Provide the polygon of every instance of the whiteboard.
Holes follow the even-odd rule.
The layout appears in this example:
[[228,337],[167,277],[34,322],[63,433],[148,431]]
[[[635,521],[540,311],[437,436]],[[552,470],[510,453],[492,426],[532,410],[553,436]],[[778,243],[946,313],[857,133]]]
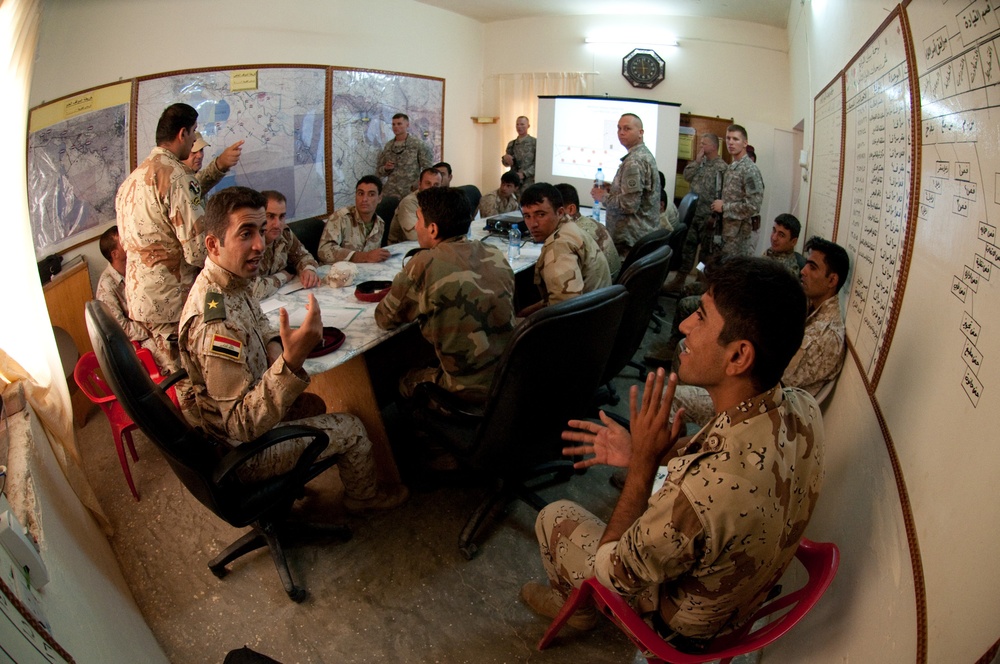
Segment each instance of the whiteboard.
[[832,240],[835,236],[842,177],[843,157],[843,126],[844,76],[839,75],[814,99],[812,160],[809,197],[804,237],[808,238],[816,235]]
[[845,300],[847,335],[870,389],[876,387],[891,339],[905,282],[909,251],[913,156],[915,147],[911,91],[906,39],[900,10],[897,6],[873,37],[845,69],[844,130],[847,137],[844,147],[844,168],[837,242],[846,248],[851,259],[851,274],[840,296]]

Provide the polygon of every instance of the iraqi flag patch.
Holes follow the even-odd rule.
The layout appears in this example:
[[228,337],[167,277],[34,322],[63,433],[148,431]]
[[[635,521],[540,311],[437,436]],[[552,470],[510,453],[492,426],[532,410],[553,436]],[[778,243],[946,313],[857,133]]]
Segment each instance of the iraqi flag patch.
[[242,342],[220,335],[213,335],[212,341],[209,350],[209,354],[232,360],[239,360],[242,355]]

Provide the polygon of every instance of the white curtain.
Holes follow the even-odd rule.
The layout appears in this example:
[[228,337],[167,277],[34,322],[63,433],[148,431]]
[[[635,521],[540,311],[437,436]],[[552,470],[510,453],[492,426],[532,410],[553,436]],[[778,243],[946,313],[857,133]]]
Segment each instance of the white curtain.
[[[551,73],[498,74],[487,79],[486,107],[498,109],[500,131],[495,144],[483,146],[484,154],[503,154],[507,142],[516,135],[515,123],[518,116],[527,116],[532,126],[528,133],[535,135],[534,127],[537,122],[538,96],[567,95],[582,95],[593,94],[596,74],[580,72],[551,72]],[[486,182],[493,182],[496,178],[486,178]]]
[[[5,157],[0,164],[0,200],[4,201],[4,216],[0,226],[0,246],[4,247],[0,265],[0,281],[3,323],[0,327],[0,385],[20,379],[25,380],[27,397],[45,429],[64,474],[80,498],[106,529],[107,523],[82,472],[75,437],[69,394],[38,274],[28,214],[26,160],[26,134],[31,73],[37,45],[41,11],[41,0],[0,0],[0,92],[4,101],[0,105],[0,126],[5,128],[0,146]],[[30,523],[30,490],[26,488],[20,495],[29,497],[13,507],[21,523]],[[10,477],[14,483],[31,479]]]

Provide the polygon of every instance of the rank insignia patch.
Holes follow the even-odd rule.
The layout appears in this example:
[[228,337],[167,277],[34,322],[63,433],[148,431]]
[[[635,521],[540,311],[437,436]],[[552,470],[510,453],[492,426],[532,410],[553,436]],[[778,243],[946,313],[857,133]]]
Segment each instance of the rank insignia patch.
[[220,293],[214,292],[207,292],[204,310],[204,321],[207,322],[226,319],[226,312],[224,296]]

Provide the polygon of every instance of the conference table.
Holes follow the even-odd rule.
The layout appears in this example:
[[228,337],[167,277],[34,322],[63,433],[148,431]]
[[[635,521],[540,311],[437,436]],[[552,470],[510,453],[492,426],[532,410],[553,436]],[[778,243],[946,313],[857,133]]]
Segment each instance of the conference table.
[[[283,306],[289,314],[290,323],[294,326],[304,318],[310,294],[315,295],[324,325],[339,328],[345,335],[345,340],[337,350],[305,361],[304,368],[312,379],[307,390],[323,398],[328,412],[347,412],[358,416],[365,426],[373,446],[379,481],[385,485],[399,484],[400,477],[389,443],[365,354],[400,333],[412,324],[389,331],[380,329],[375,323],[374,314],[377,303],[362,302],[354,295],[357,284],[367,281],[380,280],[391,281],[402,267],[405,254],[418,246],[414,240],[385,247],[392,253],[388,260],[378,263],[357,263],[357,275],[349,285],[338,288],[322,285],[332,266],[323,265],[317,270],[322,284],[316,288],[283,292],[295,287],[296,279],[260,304],[273,325],[278,326],[278,309]],[[541,244],[534,244],[529,237],[523,239],[519,257],[511,265],[516,273],[533,267],[540,253]],[[495,246],[507,256],[507,239],[490,235],[474,221],[473,239]]]

